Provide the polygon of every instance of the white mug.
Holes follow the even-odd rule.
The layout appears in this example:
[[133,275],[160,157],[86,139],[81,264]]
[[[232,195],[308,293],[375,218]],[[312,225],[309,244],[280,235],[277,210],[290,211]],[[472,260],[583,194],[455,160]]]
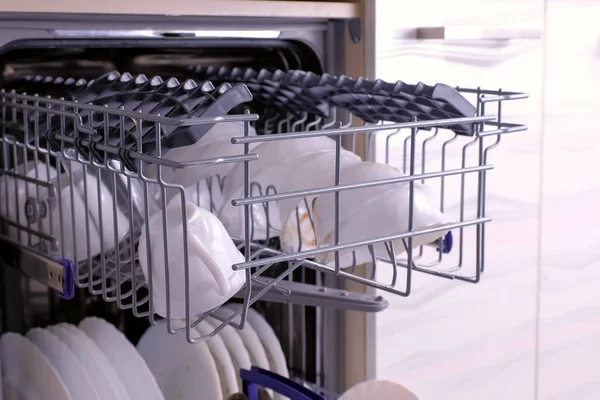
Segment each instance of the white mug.
[[[357,210],[340,221],[339,238],[341,244],[345,244],[382,237],[392,236],[409,232],[409,211],[410,185],[395,187],[387,191],[374,195],[372,199],[360,204]],[[451,222],[431,200],[428,189],[425,185],[414,183],[413,219],[413,230],[440,228]],[[372,262],[372,256],[367,246],[363,246],[339,251],[341,268]],[[450,230],[446,229],[437,232],[420,234],[412,238],[412,248],[431,243],[444,236]],[[330,252],[316,256],[317,262],[331,266],[335,266],[335,252]],[[380,242],[373,245],[375,257],[389,259],[389,255],[384,242]],[[319,248],[334,245],[334,232],[330,231],[319,243]],[[403,239],[397,239],[393,241],[396,258],[406,251]],[[312,211],[316,221],[320,219],[319,212]]]
[[[245,271],[233,271],[232,265],[243,262],[244,258],[217,217],[206,210],[188,202],[183,210],[180,196],[176,196],[168,205],[164,215],[162,210],[154,214],[142,229],[138,250],[139,262],[145,277],[148,282],[150,267],[152,271],[152,299],[155,313],[165,317],[169,307],[171,319],[186,318],[185,297],[185,287],[189,288],[191,316],[195,316],[211,310],[223,304],[239,291],[245,283]],[[185,268],[184,249],[187,245],[188,254],[189,282],[185,281]],[[168,262],[169,292],[168,297],[165,270],[165,258]],[[165,238],[163,227],[163,216],[167,218],[167,237]],[[183,239],[183,232],[187,227],[187,244]],[[165,245],[169,254],[165,257]],[[147,227],[150,235],[146,236]]]

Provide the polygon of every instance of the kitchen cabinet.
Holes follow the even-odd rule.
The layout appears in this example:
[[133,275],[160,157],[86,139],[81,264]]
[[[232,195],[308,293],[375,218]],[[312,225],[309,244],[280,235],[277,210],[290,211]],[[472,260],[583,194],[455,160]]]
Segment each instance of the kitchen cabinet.
[[[529,100],[503,104],[503,120],[528,124],[528,131],[502,137],[501,145],[489,155],[497,169],[489,173],[487,213],[493,218],[486,232],[486,271],[478,285],[443,280],[423,275],[414,276],[414,292],[409,298],[390,298],[390,309],[376,316],[377,378],[400,381],[424,399],[534,399],[536,383],[536,339],[541,170],[543,79],[543,1],[538,1],[420,2],[411,7],[411,18],[397,18],[402,8],[398,2],[382,0],[377,3],[376,75],[385,81],[397,78],[410,83],[421,81],[428,83],[442,82],[461,87],[523,91],[530,95]],[[461,28],[461,39],[419,39],[417,29],[422,27]],[[402,140],[390,140],[389,161],[402,162]],[[377,142],[376,157],[383,161],[385,157],[385,134]],[[481,36],[481,28],[495,28],[504,32]],[[498,110],[493,108],[488,113],[497,114]],[[473,162],[478,154],[472,153]]]
[[[489,175],[489,212],[493,219],[488,229],[487,270],[480,285],[470,286],[419,276],[414,294],[406,299],[391,299],[389,311],[376,316],[377,377],[401,381],[425,399],[508,399],[597,399],[600,395],[600,379],[597,373],[600,349],[598,312],[599,300],[594,284],[600,278],[595,246],[599,237],[596,207],[600,199],[597,177],[599,140],[596,119],[600,104],[596,94],[600,88],[599,28],[595,22],[600,14],[598,2],[553,0],[543,1],[420,2],[411,7],[411,19],[397,18],[402,6],[392,1],[377,2],[377,76],[383,79],[398,77],[408,82],[443,82],[463,86],[500,87],[529,93],[529,100],[502,109],[504,117],[529,124],[529,131],[505,138],[492,157],[497,169]],[[417,40],[417,27],[471,27],[538,28],[542,36],[511,40]],[[402,157],[401,144],[392,142],[391,160]],[[385,159],[385,139],[378,140],[378,159]]]
[[544,104],[541,233],[538,387],[540,399],[600,399],[600,377],[596,372],[600,365],[600,321],[599,317],[600,299],[595,285],[600,279],[600,261],[597,255],[597,244],[600,237],[598,206],[600,199],[600,181],[596,172],[600,167],[600,129],[597,123],[600,101],[596,95],[600,87],[600,28],[597,21],[600,16],[600,3],[593,1],[574,1],[548,0],[547,5],[547,41]]

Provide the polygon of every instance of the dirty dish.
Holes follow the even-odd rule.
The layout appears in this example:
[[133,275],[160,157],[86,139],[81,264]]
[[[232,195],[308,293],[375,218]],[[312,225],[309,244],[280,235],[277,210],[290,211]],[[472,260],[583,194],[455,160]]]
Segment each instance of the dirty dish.
[[[263,142],[252,151],[260,157],[249,163],[249,193],[254,197],[262,195],[278,193],[281,182],[290,179],[290,173],[297,168],[303,168],[298,163],[303,156],[328,151],[335,150],[336,142],[328,137],[313,137],[300,139]],[[232,237],[243,238],[245,234],[245,222],[244,211],[245,207],[232,205],[230,201],[243,197],[244,191],[244,163],[239,163],[231,171],[226,178],[223,192],[224,203],[219,213],[220,218]],[[281,225],[277,204],[269,201],[268,206],[262,203],[253,204],[250,208],[252,212],[252,225],[251,230],[252,240],[264,240],[280,235]]]

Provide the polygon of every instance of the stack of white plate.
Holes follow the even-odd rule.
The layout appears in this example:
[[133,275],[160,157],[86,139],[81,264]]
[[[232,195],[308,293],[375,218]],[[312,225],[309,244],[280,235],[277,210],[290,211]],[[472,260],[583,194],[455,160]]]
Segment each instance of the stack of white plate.
[[[166,399],[203,400],[226,399],[232,394],[243,391],[239,373],[240,368],[249,369],[254,365],[272,371],[285,377],[289,376],[287,364],[281,345],[272,328],[260,314],[249,308],[248,319],[244,329],[240,331],[230,326],[226,326],[216,336],[205,342],[190,345],[183,335],[170,335],[164,326],[152,326],[144,334],[137,345],[137,349],[154,375]],[[195,327],[199,334],[210,334],[221,322],[208,318]],[[224,310],[232,315],[233,309],[225,305]],[[275,394],[275,400],[284,398]]]
[[43,329],[35,328],[30,330],[25,337],[15,333],[6,333],[0,339],[0,353],[3,400],[27,400],[40,399],[65,400],[165,400],[154,377],[133,345],[112,325],[98,318],[85,318],[78,327],[70,324],[60,324]]
[[[36,399],[71,400],[160,400],[168,399],[195,400],[225,399],[232,394],[243,391],[239,373],[240,368],[249,369],[254,365],[288,377],[287,363],[280,344],[272,328],[258,312],[249,308],[248,320],[244,330],[239,331],[228,325],[213,338],[206,342],[190,345],[182,334],[170,335],[164,325],[150,327],[141,338],[136,349],[118,329],[103,319],[92,317],[86,318],[77,326],[63,323],[42,329],[34,328],[24,336],[14,333],[7,333],[0,337],[0,400],[32,400]],[[221,322],[212,319],[204,321],[194,328],[201,334],[210,334]],[[273,399],[284,399],[276,394]],[[229,307],[225,307],[227,312],[234,311]]]

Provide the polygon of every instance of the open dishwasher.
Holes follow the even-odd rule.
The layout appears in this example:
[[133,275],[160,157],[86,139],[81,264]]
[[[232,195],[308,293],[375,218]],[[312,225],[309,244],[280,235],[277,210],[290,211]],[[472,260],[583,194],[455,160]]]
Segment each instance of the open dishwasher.
[[[223,398],[275,378],[253,380],[255,371],[270,370],[312,392],[331,400],[347,388],[339,368],[350,350],[342,339],[344,312],[385,313],[386,296],[409,296],[414,272],[477,284],[485,266],[486,176],[492,166],[487,157],[505,134],[526,130],[526,126],[502,120],[503,104],[528,97],[521,93],[451,87],[441,83],[382,82],[344,76],[344,58],[336,44],[355,32],[356,22],[324,18],[274,20],[254,18],[219,20],[205,18],[143,17],[130,18],[90,16],[83,23],[62,15],[49,18],[9,14],[0,16],[0,63],[3,69],[0,98],[0,210],[2,225],[0,244],[0,333],[17,332],[43,348],[42,326],[61,339],[60,324],[76,324],[101,346],[103,338],[94,336],[95,316],[107,320],[137,346],[167,399],[173,392],[158,365],[168,356],[158,345],[172,341],[213,351],[220,392],[197,393],[199,398]],[[245,346],[249,330],[274,334],[281,356],[249,352],[252,369],[238,359],[233,364],[237,378],[227,379],[213,342],[240,335]],[[134,398],[133,384],[118,373],[124,384],[114,389],[115,398]],[[200,373],[188,377],[190,392],[207,384]],[[369,162],[379,150],[382,135],[387,165]],[[260,394],[278,398],[273,386]],[[155,341],[144,341],[151,329]],[[463,251],[471,243],[475,253]]]

